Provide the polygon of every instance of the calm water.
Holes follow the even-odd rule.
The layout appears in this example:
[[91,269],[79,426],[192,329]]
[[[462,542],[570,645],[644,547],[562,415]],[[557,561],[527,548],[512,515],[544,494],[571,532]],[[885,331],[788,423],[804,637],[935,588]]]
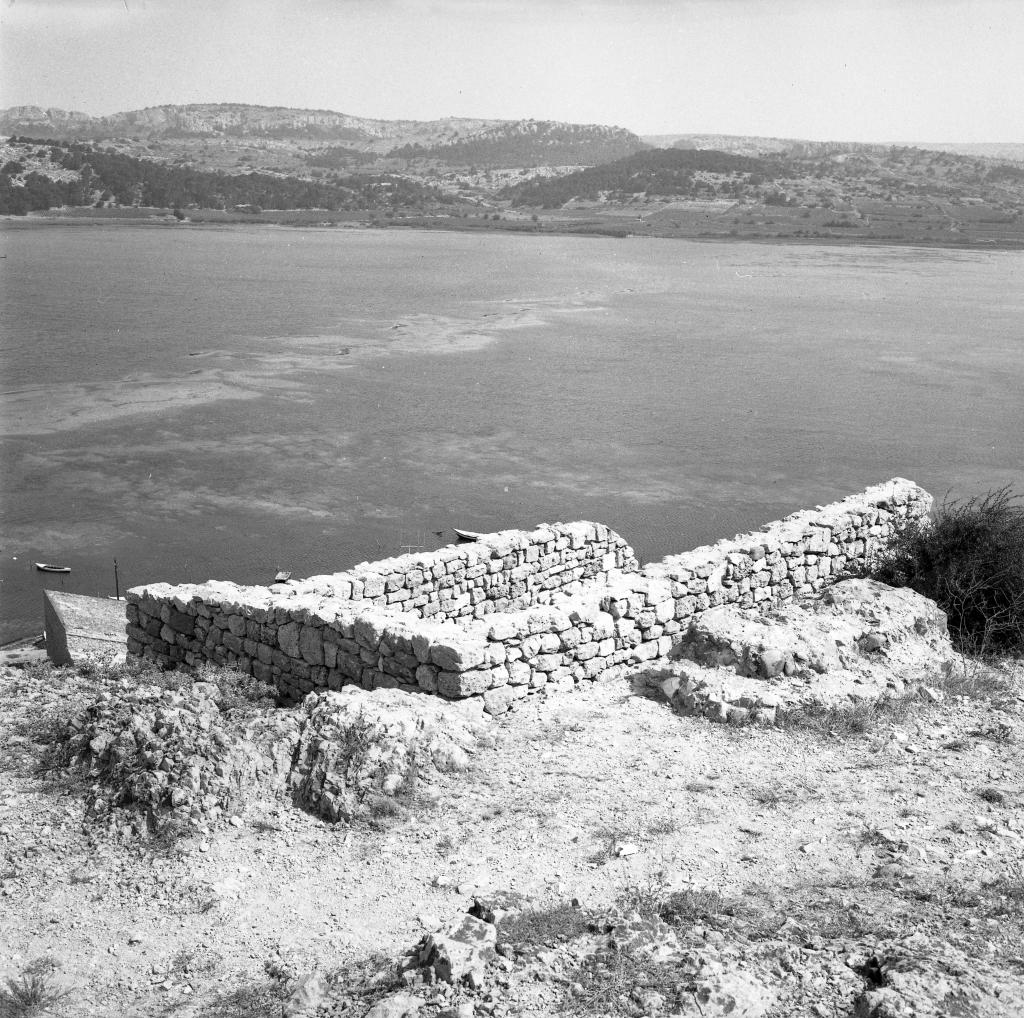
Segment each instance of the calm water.
[[[1021,254],[431,233],[18,224],[2,232],[3,501],[0,638],[40,631],[43,584],[89,593],[113,593],[112,558],[118,558],[123,584],[220,578],[263,583],[280,567],[300,576],[449,540],[451,525],[484,530],[579,518],[604,520],[625,535],[645,561],[704,543],[898,474],[940,493],[1024,483],[1024,260]],[[72,565],[66,579],[34,572],[35,559]]]

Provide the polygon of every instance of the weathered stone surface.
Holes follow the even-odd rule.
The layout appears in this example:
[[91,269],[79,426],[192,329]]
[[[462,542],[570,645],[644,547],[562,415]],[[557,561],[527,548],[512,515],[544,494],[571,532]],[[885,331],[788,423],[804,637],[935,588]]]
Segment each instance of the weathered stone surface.
[[[846,580],[832,587],[822,596],[774,609],[769,616],[727,605],[712,609],[693,621],[677,648],[683,659],[669,668],[654,668],[642,678],[649,687],[658,689],[684,715],[702,714],[712,720],[737,722],[751,718],[767,723],[782,723],[788,712],[815,703],[844,704],[885,694],[894,679],[912,688],[954,660],[943,613],[932,602],[911,590],[899,590],[868,580]],[[882,636],[884,651],[864,639],[873,633]],[[932,700],[934,691],[921,690],[921,696]]]
[[69,720],[65,737],[74,765],[88,773],[95,782],[90,794],[90,812],[95,820],[105,821],[119,805],[148,818],[149,826],[158,829],[168,820],[198,823],[218,815],[240,792],[253,788],[260,779],[269,787],[282,786],[298,736],[298,718],[285,711],[254,719],[241,733],[228,724],[220,709],[221,690],[209,683],[198,682],[175,691],[144,685],[97,702]]
[[735,969],[726,969],[722,966],[708,965],[696,975],[692,996],[681,1013],[687,1015],[697,1015],[706,1018],[762,1018],[775,1002],[777,994],[748,973]]
[[470,720],[447,709],[442,701],[426,696],[411,696],[398,690],[380,689],[370,692],[348,686],[341,692],[311,693],[300,708],[304,720],[289,781],[298,802],[311,811],[332,821],[351,819],[367,795],[400,796],[436,771],[458,770],[465,767],[482,731]]
[[287,657],[292,658],[300,656],[300,647],[299,643],[300,629],[298,624],[291,622],[280,627],[278,631],[278,645],[282,651]]
[[421,963],[432,969],[436,979],[455,985],[465,982],[470,988],[479,989],[485,984],[487,966],[498,960],[494,949],[498,933],[494,926],[467,914],[460,917],[448,927],[427,937],[421,952]]
[[460,639],[454,634],[447,641],[434,643],[430,649],[430,662],[445,671],[454,672],[460,672],[467,671],[480,665],[484,660],[485,648],[482,644],[471,642],[467,639]]
[[512,689],[506,686],[491,689],[484,693],[484,710],[489,714],[495,716],[503,714],[508,710],[515,698]]
[[329,982],[322,973],[314,973],[299,978],[294,989],[282,1006],[282,1018],[315,1018],[322,1004],[329,1001],[331,995]]
[[385,997],[373,1005],[366,1013],[366,1018],[414,1018],[427,1003],[426,998],[404,991],[398,991]]
[[854,1014],[859,1018],[905,1018],[910,1015],[935,1016],[964,1016],[992,1018],[1017,1018],[1024,1013],[1024,994],[1015,982],[987,971],[981,971],[975,961],[947,943],[931,941],[917,933],[904,941],[885,945],[867,962],[882,984],[859,994],[854,1005]]

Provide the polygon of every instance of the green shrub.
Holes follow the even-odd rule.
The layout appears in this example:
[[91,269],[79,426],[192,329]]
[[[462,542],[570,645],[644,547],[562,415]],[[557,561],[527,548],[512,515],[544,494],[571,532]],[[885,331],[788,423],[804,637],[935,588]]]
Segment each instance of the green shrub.
[[1018,655],[1024,653],[1024,507],[1009,486],[964,501],[946,500],[934,510],[930,518],[908,521],[896,534],[888,549],[871,565],[869,576],[892,586],[907,586],[934,600],[948,614],[950,634],[956,646],[964,652],[983,655]]

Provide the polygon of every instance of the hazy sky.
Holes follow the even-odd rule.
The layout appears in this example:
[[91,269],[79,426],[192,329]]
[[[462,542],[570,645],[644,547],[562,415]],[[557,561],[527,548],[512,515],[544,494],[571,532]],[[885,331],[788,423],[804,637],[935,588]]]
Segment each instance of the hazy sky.
[[367,117],[429,119],[447,116],[553,119],[623,125],[639,133],[715,132],[866,141],[1024,141],[1024,0],[142,0],[0,0],[0,106],[34,104],[101,114],[165,103],[230,101],[331,109]]

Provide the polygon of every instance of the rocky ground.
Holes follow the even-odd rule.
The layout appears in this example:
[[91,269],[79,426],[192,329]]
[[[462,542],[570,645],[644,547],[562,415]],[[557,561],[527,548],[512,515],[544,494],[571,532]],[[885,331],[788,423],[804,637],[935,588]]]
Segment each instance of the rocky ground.
[[[0,670],[0,1015],[273,1016],[668,1015],[823,1016],[1017,1016],[1024,1013],[1024,698],[1020,663],[988,667],[954,657],[918,605],[872,605],[864,590],[848,604],[820,603],[814,620],[776,616],[768,633],[749,620],[708,619],[685,658],[663,674],[524,700],[498,721],[426,696],[411,705],[396,692],[323,694],[288,712],[261,698],[265,691],[212,672],[193,680],[106,668],[60,670],[23,660]],[[881,640],[868,639],[840,608],[870,620]],[[810,694],[819,679],[832,692],[821,704]],[[752,683],[759,683],[757,704],[744,706]]]

